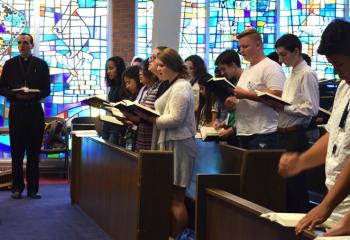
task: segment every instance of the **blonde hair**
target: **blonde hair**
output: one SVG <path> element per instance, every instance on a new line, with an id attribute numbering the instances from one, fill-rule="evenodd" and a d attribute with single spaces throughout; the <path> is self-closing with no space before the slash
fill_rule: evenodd
<path id="1" fill-rule="evenodd" d="M 165 48 L 165 49 L 158 53 L 157 58 L 158 59 L 163 62 L 164 65 L 174 71 L 178 73 L 178 77 L 185 78 L 189 77 L 188 76 L 188 73 L 186 65 L 185 65 L 183 60 L 176 50 L 175 50 L 171 48 Z"/>
<path id="2" fill-rule="evenodd" d="M 248 36 L 257 41 L 261 43 L 262 45 L 263 43 L 262 38 L 260 34 L 256 29 L 252 28 L 249 28 L 240 33 L 237 37 L 237 39 L 240 39 L 244 37 Z"/>

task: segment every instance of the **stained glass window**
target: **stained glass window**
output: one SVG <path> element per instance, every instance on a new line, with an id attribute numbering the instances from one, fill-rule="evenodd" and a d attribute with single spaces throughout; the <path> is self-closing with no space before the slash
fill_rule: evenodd
<path id="1" fill-rule="evenodd" d="M 4 62 L 12 56 L 18 55 L 17 43 L 16 39 L 18 35 L 23 32 L 31 33 L 37 41 L 37 52 L 48 64 L 50 68 L 51 84 L 51 95 L 45 99 L 44 107 L 46 116 L 57 116 L 69 118 L 75 115 L 96 115 L 98 111 L 82 105 L 78 102 L 89 95 L 106 93 L 104 65 L 107 59 L 107 32 L 108 0 L 33 0 L 29 1 L 15 0 L 0 1 L 1 14 L 0 37 L 0 65 L 3 66 Z M 8 108 L 3 97 L 0 97 L 0 125 L 7 125 L 7 116 Z M 34 6 L 40 6 L 39 10 Z"/>
<path id="2" fill-rule="evenodd" d="M 325 78 L 329 79 L 334 78 L 333 69 L 324 56 L 317 55 L 317 50 L 322 33 L 329 22 L 338 17 L 345 17 L 345 0 L 322 0 L 306 1 L 280 0 L 280 35 L 287 33 L 292 33 L 298 36 L 302 42 L 303 46 L 303 52 L 308 54 L 312 60 L 312 66 L 316 71 L 320 79 L 321 78 Z"/>
<path id="3" fill-rule="evenodd" d="M 153 18 L 153 1 L 151 0 L 138 0 L 136 4 L 137 26 L 136 37 L 137 35 L 136 45 L 135 50 L 136 48 L 136 55 L 145 59 L 151 55 L 151 50 L 152 52 L 151 45 L 152 34 Z"/>
<path id="4" fill-rule="evenodd" d="M 205 58 L 206 48 L 206 19 L 207 17 L 206 0 L 182 0 L 181 16 L 181 20 L 179 52 L 184 59 L 189 56 L 195 54 Z"/>
<path id="5" fill-rule="evenodd" d="M 321 56 L 316 53 L 320 38 L 322 32 L 329 22 L 336 18 L 344 17 L 349 15 L 349 9 L 350 5 L 348 0 L 300 0 L 296 1 L 290 0 L 238 0 L 234 1 L 222 0 L 182 0 L 181 17 L 180 42 L 179 52 L 184 58 L 191 54 L 197 54 L 205 58 L 205 59 L 212 71 L 216 57 L 224 50 L 230 48 L 237 49 L 238 44 L 236 39 L 236 35 L 248 27 L 255 27 L 262 35 L 264 43 L 264 51 L 266 55 L 274 50 L 274 44 L 278 36 L 287 33 L 293 33 L 300 37 L 303 44 L 303 51 L 312 57 L 312 66 L 316 71 L 320 78 L 334 78 L 333 69 L 323 56 Z M 151 43 L 151 25 L 148 23 L 147 43 Z M 147 11 L 149 18 L 153 17 L 153 12 Z M 138 0 L 139 4 L 146 0 Z"/>
<path id="6" fill-rule="evenodd" d="M 266 54 L 274 50 L 276 18 L 276 0 L 265 1 L 255 0 L 242 0 L 230 1 L 210 0 L 209 10 L 210 14 L 209 16 L 210 20 L 209 27 L 210 39 L 209 46 L 210 44 L 209 67 L 211 70 L 214 66 L 214 62 L 217 56 L 226 49 L 234 48 L 236 51 L 238 47 L 237 35 L 249 27 L 254 27 L 262 34 L 264 45 L 264 50 Z"/>

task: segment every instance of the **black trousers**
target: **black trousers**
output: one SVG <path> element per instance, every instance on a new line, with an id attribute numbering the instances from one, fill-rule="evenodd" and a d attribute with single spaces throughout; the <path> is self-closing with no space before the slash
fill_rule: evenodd
<path id="1" fill-rule="evenodd" d="M 10 141 L 12 161 L 13 183 L 12 191 L 17 191 L 22 192 L 25 187 L 23 176 L 23 161 L 25 154 L 27 158 L 26 169 L 27 191 L 31 193 L 37 193 L 39 186 L 39 157 L 42 141 L 44 129 L 44 114 L 40 103 L 11 103 L 9 113 L 9 119 Z"/>
<path id="2" fill-rule="evenodd" d="M 307 185 L 306 172 L 302 172 L 295 176 L 287 178 L 287 212 L 296 212 L 305 213 L 309 211 L 308 187 Z M 308 149 L 308 139 L 305 128 L 291 132 L 287 133 L 279 133 L 279 147 L 285 149 L 289 152 L 298 152 L 300 153 Z"/>

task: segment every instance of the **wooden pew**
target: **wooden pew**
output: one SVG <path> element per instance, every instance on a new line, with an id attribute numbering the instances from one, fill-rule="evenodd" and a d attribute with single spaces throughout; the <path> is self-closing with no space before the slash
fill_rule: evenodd
<path id="1" fill-rule="evenodd" d="M 110 235 L 114 239 L 168 239 L 169 227 L 170 192 L 173 181 L 173 156 L 171 152 L 153 151 L 143 151 L 138 154 L 126 150 L 120 147 L 109 144 L 96 137 L 78 137 L 73 134 L 72 139 L 71 186 L 71 202 L 79 207 Z"/>
<path id="2" fill-rule="evenodd" d="M 241 197 L 276 211 L 286 211 L 286 183 L 285 179 L 281 178 L 278 173 L 278 166 L 280 157 L 284 150 L 280 149 L 270 149 L 248 150 L 224 144 L 220 144 L 220 148 L 222 156 L 222 161 L 225 165 L 222 172 L 225 173 L 233 173 L 239 175 L 239 191 L 235 193 Z"/>
<path id="3" fill-rule="evenodd" d="M 240 187 L 239 184 L 240 176 L 236 174 L 228 175 L 197 175 L 197 196 L 196 219 L 196 239 L 201 240 L 230 240 L 234 239 L 245 240 L 273 240 L 306 239 L 312 239 L 316 236 L 314 232 L 308 231 L 304 231 L 301 236 L 295 236 L 294 228 L 287 228 L 259 216 L 263 213 L 270 212 L 271 210 L 246 200 L 231 193 L 238 192 Z"/>

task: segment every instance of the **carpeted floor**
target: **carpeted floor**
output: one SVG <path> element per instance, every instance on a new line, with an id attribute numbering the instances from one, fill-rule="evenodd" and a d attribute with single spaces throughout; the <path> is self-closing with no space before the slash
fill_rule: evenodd
<path id="1" fill-rule="evenodd" d="M 111 239 L 108 235 L 87 216 L 77 208 L 70 204 L 69 189 L 69 184 L 40 184 L 40 192 L 42 199 L 37 200 L 29 199 L 24 194 L 24 198 L 16 200 L 10 198 L 10 191 L 4 190 L 0 191 L 0 239 L 9 240 L 63 240 L 77 240 L 81 239 L 94 240 L 98 240 Z"/>

